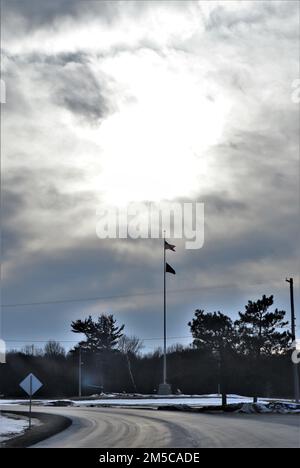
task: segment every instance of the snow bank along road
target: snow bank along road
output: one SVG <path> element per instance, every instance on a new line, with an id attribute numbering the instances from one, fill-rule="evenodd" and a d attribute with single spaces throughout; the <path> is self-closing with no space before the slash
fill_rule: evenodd
<path id="1" fill-rule="evenodd" d="M 8 417 L 1 415 L 0 416 L 0 444 L 11 437 L 19 435 L 23 433 L 28 426 L 28 421 L 24 419 L 18 419 L 18 417 Z"/>
<path id="2" fill-rule="evenodd" d="M 150 448 L 209 448 L 213 447 L 236 448 L 248 447 L 259 448 L 300 448 L 300 415 L 278 415 L 274 414 L 258 415 L 246 415 L 226 414 L 216 415 L 162 411 L 147 409 L 119 408 L 105 408 L 68 407 L 64 408 L 43 408 L 43 412 L 62 415 L 71 418 L 73 424 L 63 432 L 34 446 L 41 448 L 46 447 L 127 448 L 135 447 Z M 9 409 L 16 409 L 16 405 Z M 24 406 L 17 409 L 24 410 Z"/>

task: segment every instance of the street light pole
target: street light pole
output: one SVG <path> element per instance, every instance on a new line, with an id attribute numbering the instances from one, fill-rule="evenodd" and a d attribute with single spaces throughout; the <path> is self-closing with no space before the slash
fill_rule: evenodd
<path id="1" fill-rule="evenodd" d="M 291 331 L 293 344 L 296 348 L 296 321 L 295 316 L 294 295 L 294 283 L 293 278 L 289 278 L 291 279 L 286 279 L 290 286 L 290 292 L 291 314 Z M 294 391 L 294 395 L 296 403 L 298 403 L 300 398 L 299 382 L 298 365 L 295 363 L 293 363 L 293 371 Z"/>

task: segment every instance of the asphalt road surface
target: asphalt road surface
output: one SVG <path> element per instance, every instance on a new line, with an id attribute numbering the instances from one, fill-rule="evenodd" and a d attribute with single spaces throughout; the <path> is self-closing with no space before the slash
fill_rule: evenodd
<path id="1" fill-rule="evenodd" d="M 49 411 L 70 417 L 74 423 L 69 429 L 47 440 L 36 445 L 36 447 L 72 447 L 123 448 L 132 447 L 155 448 L 177 448 L 233 447 L 300 448 L 300 415 L 210 415 L 164 411 L 121 408 L 56 408 Z"/>
<path id="2" fill-rule="evenodd" d="M 135 447 L 152 448 L 300 448 L 300 415 L 215 415 L 161 411 L 146 409 L 118 408 L 70 408 L 46 408 L 36 407 L 34 410 L 64 415 L 72 419 L 73 424 L 66 430 L 34 446 L 40 448 L 50 447 L 69 448 L 75 447 L 96 448 L 131 448 Z"/>

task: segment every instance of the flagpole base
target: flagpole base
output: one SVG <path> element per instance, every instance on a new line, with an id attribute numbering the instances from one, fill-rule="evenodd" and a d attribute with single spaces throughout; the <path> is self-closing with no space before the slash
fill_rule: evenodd
<path id="1" fill-rule="evenodd" d="M 158 395 L 166 396 L 167 395 L 172 395 L 172 394 L 171 386 L 170 385 L 166 383 L 159 384 Z"/>

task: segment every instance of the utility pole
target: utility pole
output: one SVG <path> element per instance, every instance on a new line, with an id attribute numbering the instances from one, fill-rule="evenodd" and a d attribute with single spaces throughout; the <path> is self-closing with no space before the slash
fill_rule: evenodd
<path id="1" fill-rule="evenodd" d="M 294 296 L 294 283 L 293 278 L 289 278 L 291 279 L 286 279 L 290 286 L 290 292 L 291 314 L 291 331 L 293 344 L 296 348 L 296 321 L 295 317 Z M 299 382 L 298 365 L 295 363 L 293 363 L 293 371 L 294 391 L 294 395 L 296 403 L 298 403 L 300 398 Z"/>
<path id="2" fill-rule="evenodd" d="M 163 385 L 167 386 L 167 334 L 166 313 L 166 259 L 165 238 L 165 234 L 164 236 L 164 285 L 164 335 L 164 347 L 163 368 Z"/>
<path id="3" fill-rule="evenodd" d="M 78 374 L 78 394 L 80 398 L 82 395 L 82 367 L 81 352 L 81 348 L 79 345 L 79 351 Z"/>

